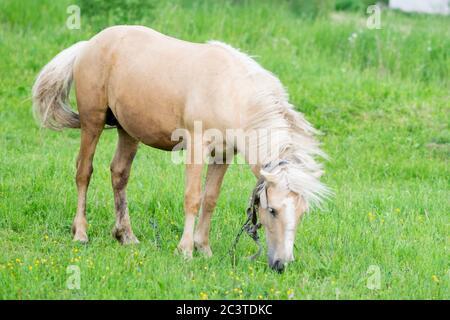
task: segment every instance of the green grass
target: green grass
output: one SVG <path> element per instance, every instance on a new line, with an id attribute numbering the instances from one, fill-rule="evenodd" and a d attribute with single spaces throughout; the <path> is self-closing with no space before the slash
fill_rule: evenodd
<path id="1" fill-rule="evenodd" d="M 0 158 L 0 299 L 197 298 L 204 292 L 211 299 L 288 298 L 288 289 L 295 299 L 449 299 L 449 199 L 450 19 L 446 17 L 407 15 L 394 12 L 382 12 L 382 30 L 367 30 L 363 12 L 335 12 L 327 17 L 304 19 L 286 2 L 254 1 L 181 1 L 162 2 L 142 0 L 142 10 L 131 10 L 132 16 L 116 11 L 86 9 L 90 17 L 82 15 L 82 30 L 65 29 L 66 7 L 71 1 L 24 1 L 0 0 Z M 128 190 L 132 223 L 141 245 L 123 248 L 109 235 L 115 220 L 108 168 L 117 142 L 114 130 L 104 131 L 94 162 L 95 169 L 88 196 L 89 244 L 84 246 L 71 242 L 70 226 L 76 209 L 75 160 L 79 144 L 79 131 L 52 132 L 38 129 L 31 115 L 30 89 L 40 68 L 61 50 L 78 40 L 87 39 L 107 25 L 124 21 L 141 23 L 173 36 L 192 41 L 221 40 L 250 53 L 265 67 L 278 75 L 290 93 L 291 100 L 324 135 L 320 138 L 331 159 L 326 164 L 325 182 L 335 190 L 335 196 L 322 209 L 311 212 L 303 221 L 298 231 L 295 251 L 296 261 L 281 275 L 270 271 L 264 257 L 255 262 L 240 260 L 234 269 L 227 251 L 245 218 L 244 210 L 255 180 L 245 165 L 234 165 L 227 174 L 212 225 L 211 244 L 214 255 L 210 260 L 199 256 L 188 262 L 173 254 L 183 227 L 183 166 L 171 164 L 169 153 L 141 146 L 134 164 Z M 66 285 L 68 265 L 79 265 L 81 272 L 81 290 L 69 290 Z M 378 290 L 368 289 L 367 282 L 374 264 L 381 271 L 381 284 Z M 242 257 L 256 250 L 250 239 L 244 238 L 237 251 Z M 161 244 L 149 220 L 158 221 Z M 348 40 L 353 33 L 358 34 L 354 43 Z"/>

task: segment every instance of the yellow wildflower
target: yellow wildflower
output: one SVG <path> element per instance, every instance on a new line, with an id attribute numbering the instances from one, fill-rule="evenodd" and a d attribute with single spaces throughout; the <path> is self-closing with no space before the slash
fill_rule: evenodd
<path id="1" fill-rule="evenodd" d="M 292 289 L 288 289 L 287 291 L 287 295 L 289 299 L 293 299 L 294 297 L 294 290 Z"/>
<path id="2" fill-rule="evenodd" d="M 200 299 L 203 300 L 208 300 L 208 294 L 204 292 L 200 292 Z"/>
<path id="3" fill-rule="evenodd" d="M 369 212 L 368 215 L 369 221 L 372 222 L 374 221 L 376 217 L 374 216 L 376 215 L 371 212 Z"/>
<path id="4" fill-rule="evenodd" d="M 439 276 L 433 275 L 432 276 L 432 281 L 436 283 L 439 283 L 440 281 L 438 277 Z"/>

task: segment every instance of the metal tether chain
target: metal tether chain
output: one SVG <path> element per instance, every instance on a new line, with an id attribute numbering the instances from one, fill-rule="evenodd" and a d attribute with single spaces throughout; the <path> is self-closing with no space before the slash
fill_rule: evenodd
<path id="1" fill-rule="evenodd" d="M 261 225 L 260 223 L 257 223 L 257 213 L 259 205 L 258 188 L 262 182 L 262 180 L 259 180 L 251 196 L 249 205 L 247 209 L 247 219 L 241 228 L 236 237 L 230 250 L 230 253 L 233 265 L 236 265 L 236 248 L 241 236 L 244 231 L 254 240 L 258 247 L 258 251 L 253 255 L 247 258 L 253 260 L 257 259 L 261 255 L 262 247 L 259 236 L 257 232 Z"/>

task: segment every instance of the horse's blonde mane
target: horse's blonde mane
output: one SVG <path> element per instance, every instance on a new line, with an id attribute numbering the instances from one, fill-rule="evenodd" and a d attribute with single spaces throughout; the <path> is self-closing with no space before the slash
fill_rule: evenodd
<path id="1" fill-rule="evenodd" d="M 242 52 L 226 44 L 216 41 L 211 41 L 210 44 L 220 46 L 235 56 L 248 70 L 247 76 L 251 78 L 257 91 L 249 98 L 248 120 L 244 128 L 245 132 L 267 132 L 269 128 L 270 134 L 259 134 L 257 150 L 263 147 L 271 151 L 259 155 L 259 163 L 276 175 L 279 182 L 285 183 L 291 191 L 301 195 L 305 201 L 308 208 L 320 205 L 323 199 L 329 195 L 330 191 L 319 179 L 323 172 L 322 164 L 316 161 L 317 157 L 326 158 L 326 154 L 321 150 L 319 144 L 314 136 L 319 133 L 304 117 L 302 113 L 295 111 L 293 106 L 289 102 L 288 94 L 278 78 L 258 64 L 254 59 Z M 286 160 L 289 164 L 277 167 L 279 160 Z"/>

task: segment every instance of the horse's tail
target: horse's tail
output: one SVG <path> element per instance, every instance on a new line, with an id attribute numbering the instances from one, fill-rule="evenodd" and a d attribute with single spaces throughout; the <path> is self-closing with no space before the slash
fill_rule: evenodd
<path id="1" fill-rule="evenodd" d="M 62 51 L 49 62 L 42 70 L 38 76 L 32 89 L 33 107 L 33 111 L 36 119 L 41 126 L 55 130 L 60 130 L 64 128 L 80 128 L 80 124 L 79 115 L 70 108 L 69 101 L 69 95 L 73 78 L 73 66 L 77 56 L 86 43 L 86 41 L 81 41 Z"/>

